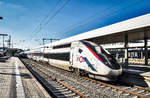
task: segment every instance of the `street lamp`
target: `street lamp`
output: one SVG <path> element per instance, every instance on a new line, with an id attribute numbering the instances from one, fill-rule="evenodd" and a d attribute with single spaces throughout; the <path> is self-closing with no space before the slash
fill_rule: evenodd
<path id="1" fill-rule="evenodd" d="M 1 21 L 2 19 L 4 18 L 0 16 Z"/>

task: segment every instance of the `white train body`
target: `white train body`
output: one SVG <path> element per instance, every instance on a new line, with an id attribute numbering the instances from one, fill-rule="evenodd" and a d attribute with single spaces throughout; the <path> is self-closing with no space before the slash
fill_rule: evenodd
<path id="1" fill-rule="evenodd" d="M 119 69 L 116 70 L 109 67 L 106 63 L 108 63 L 109 65 L 110 62 L 106 56 L 106 58 L 102 58 L 98 55 L 100 54 L 95 53 L 96 51 L 92 50 L 90 46 L 87 45 L 87 43 L 89 44 L 93 44 L 91 46 L 96 49 L 97 48 L 97 52 L 99 51 L 101 55 L 101 56 L 105 57 L 107 52 L 107 55 L 110 55 L 107 50 L 104 50 L 103 51 L 104 51 L 105 51 L 105 55 L 103 52 L 102 54 L 102 48 L 103 50 L 105 48 L 100 47 L 102 46 L 97 46 L 97 45 L 90 42 L 84 42 L 85 43 L 81 42 L 74 42 L 73 44 L 72 42 L 71 51 L 71 55 L 70 60 L 72 67 L 78 68 L 89 72 L 95 74 L 105 76 L 111 75 L 112 76 L 117 76 L 121 74 L 122 73 L 122 69 L 121 67 L 118 63 L 118 66 L 120 66 Z M 106 61 L 103 60 L 105 59 Z"/>
<path id="2" fill-rule="evenodd" d="M 111 81 L 118 77 L 122 72 L 122 68 L 117 62 L 110 54 L 110 53 L 101 46 L 99 46 L 94 43 L 87 41 L 75 41 L 77 42 L 72 42 L 69 46 L 61 47 L 48 46 L 48 47 L 41 48 L 41 50 L 37 52 L 36 50 L 36 53 L 32 51 L 26 53 L 29 55 L 28 57 L 38 61 L 43 61 L 47 62 L 51 65 L 57 67 L 74 72 L 82 74 L 87 75 L 90 77 L 99 79 L 107 81 Z M 47 48 L 50 47 L 52 48 Z"/>

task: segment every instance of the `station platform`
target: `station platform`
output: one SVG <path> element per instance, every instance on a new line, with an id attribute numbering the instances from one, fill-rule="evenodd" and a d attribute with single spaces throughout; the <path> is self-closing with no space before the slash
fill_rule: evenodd
<path id="1" fill-rule="evenodd" d="M 9 58 L 0 60 L 0 98 L 51 98 L 44 88 L 41 85 L 32 75 L 26 68 L 22 62 L 16 57 L 13 57 Z"/>
<path id="2" fill-rule="evenodd" d="M 120 79 L 121 82 L 127 83 L 132 85 L 136 85 L 150 88 L 150 65 L 139 65 L 133 64 L 135 65 L 131 64 L 129 65 L 124 68 L 123 69 L 123 73 Z"/>

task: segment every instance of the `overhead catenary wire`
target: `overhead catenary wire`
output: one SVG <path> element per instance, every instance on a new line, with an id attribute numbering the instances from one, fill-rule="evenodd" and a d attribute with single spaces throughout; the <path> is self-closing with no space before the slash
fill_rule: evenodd
<path id="1" fill-rule="evenodd" d="M 88 25 L 86 24 L 90 24 L 90 22 L 91 22 L 96 19 L 98 19 L 94 17 L 96 17 L 101 14 L 96 13 L 96 14 L 90 16 L 82 21 L 79 22 L 74 24 L 69 27 L 68 27 L 67 26 L 67 30 L 63 29 L 65 30 L 61 32 L 60 30 L 61 35 L 62 34 L 67 34 L 68 32 L 72 32 L 72 31 L 77 29 L 78 27 L 78 29 L 82 27 L 83 26 Z M 106 11 L 107 10 L 113 9 L 111 8 L 113 7 L 109 8 L 105 8 L 107 9 L 104 11 L 104 13 L 102 13 L 100 17 L 98 18 L 103 17 L 108 17 L 109 15 L 109 17 L 117 13 L 118 13 L 118 9 L 114 11 L 113 11 L 110 13 L 106 13 Z M 133 5 L 135 5 L 142 1 L 143 0 L 138 0 L 133 3 L 126 6 L 120 9 L 126 10 L 125 9 Z M 68 28 L 69 28 L 71 29 L 68 30 Z M 101 21 L 103 20 L 98 20 Z"/>
<path id="2" fill-rule="evenodd" d="M 61 10 L 65 8 L 65 6 L 72 0 L 67 0 L 64 4 L 57 9 L 51 16 L 52 17 L 49 17 L 47 21 L 46 20 L 43 24 L 39 24 L 41 25 L 39 29 L 34 33 L 37 34 L 49 23 L 61 12 Z"/>
<path id="3" fill-rule="evenodd" d="M 36 33 L 39 33 L 45 26 L 46 28 L 46 24 L 47 26 L 57 15 L 58 14 L 62 11 L 71 0 L 67 0 L 61 5 L 63 6 L 59 6 L 61 7 L 57 9 L 59 10 L 55 10 L 57 11 L 44 23 L 43 24 L 39 32 Z M 44 34 L 43 32 L 42 34 Z"/>
<path id="4" fill-rule="evenodd" d="M 78 25 L 87 21 L 92 20 L 93 20 L 93 17 L 95 17 L 101 14 L 98 14 L 101 12 L 97 11 L 97 12 L 89 16 L 83 20 L 80 21 L 76 23 L 69 26 L 61 31 L 59 32 L 65 32 L 66 30 L 66 29 L 70 28 L 70 31 L 72 27 L 73 28 Z M 106 7 L 108 8 L 104 8 L 103 11 L 104 12 L 106 12 L 108 10 L 112 9 L 114 7 Z M 116 2 L 118 3 L 115 5 L 115 8 L 117 4 L 120 5 L 118 4 L 122 3 L 122 1 L 120 2 Z M 104 14 L 105 13 L 103 13 L 103 14 Z"/>
<path id="5" fill-rule="evenodd" d="M 70 26 L 72 28 L 68 30 L 68 27 L 67 27 L 67 30 L 59 33 L 63 33 L 63 34 L 70 31 L 71 32 L 72 30 L 75 30 L 76 28 L 82 28 L 82 26 L 85 26 L 86 24 L 89 24 L 90 22 L 93 21 L 95 18 L 96 17 L 97 20 L 97 16 L 100 16 L 100 17 L 98 17 L 99 19 L 100 17 L 109 17 L 115 14 L 118 13 L 119 10 L 121 10 L 119 9 L 119 10 L 117 9 L 114 11 L 111 12 L 111 13 L 105 13 L 106 11 L 104 10 L 104 13 L 101 13 L 102 15 L 96 13 L 95 17 L 94 18 L 92 16 L 95 16 L 93 15 L 85 19 L 84 21 L 74 24 Z M 137 0 L 137 1 L 135 1 L 134 3 L 127 5 L 124 7 L 120 9 L 123 9 L 123 10 L 131 6 L 130 6 L 138 4 L 139 1 L 141 1 L 141 0 Z M 107 10 L 112 9 L 112 7 L 110 7 Z M 44 25 L 46 25 L 50 22 L 47 23 L 45 22 Z M 42 28 L 43 26 L 42 25 L 40 29 L 44 29 Z M 50 19 L 50 21 L 52 20 Z M 85 20 L 87 20 L 86 22 Z M 101 20 L 99 20 L 100 22 Z M 39 33 L 38 31 L 37 33 Z M 54 16 L 55 17 L 55 15 Z M 73 26 L 73 25 L 75 25 Z M 122 2 L 121 2 L 122 3 Z M 53 19 L 53 18 L 52 18 Z M 45 26 L 44 26 L 45 27 Z"/>
<path id="6" fill-rule="evenodd" d="M 51 10 L 50 9 L 48 13 L 41 21 L 35 28 L 32 32 L 30 38 L 31 36 L 31 40 L 32 40 L 34 33 L 38 31 L 36 30 L 39 30 L 41 26 L 41 24 L 43 24 L 48 18 L 49 16 L 50 18 L 51 13 L 55 10 L 61 1 L 62 0 L 58 0 L 54 6 Z"/>
<path id="7" fill-rule="evenodd" d="M 64 10 L 65 6 L 72 0 L 67 0 L 55 13 L 49 18 L 47 22 L 46 21 L 44 25 L 43 23 L 43 28 L 45 26 L 56 17 L 56 15 L 62 11 L 63 8 Z"/>
<path id="8" fill-rule="evenodd" d="M 92 15 L 81 21 L 77 23 L 71 25 L 59 32 L 54 33 L 57 34 L 55 33 L 59 34 L 69 28 L 72 28 L 80 23 L 84 22 L 88 20 L 93 19 L 91 18 L 97 15 L 99 15 L 99 10 L 98 12 Z M 104 9 L 103 10 L 103 11 L 111 9 L 113 7 L 108 7 Z M 118 1 L 116 5 L 122 3 L 122 1 L 119 1 L 119 3 Z"/>

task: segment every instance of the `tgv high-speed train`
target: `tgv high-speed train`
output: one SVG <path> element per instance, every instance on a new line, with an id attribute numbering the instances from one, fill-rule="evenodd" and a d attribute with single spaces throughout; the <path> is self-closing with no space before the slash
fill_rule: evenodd
<path id="1" fill-rule="evenodd" d="M 88 75 L 89 77 L 98 79 L 106 81 L 114 81 L 122 72 L 122 67 L 118 63 L 114 57 L 106 50 L 101 46 L 99 46 L 96 44 L 92 42 L 86 41 L 76 41 L 65 45 L 52 46 L 50 45 L 51 46 L 42 47 L 26 52 L 28 57 L 38 61 L 43 61 L 47 62 L 51 65 L 57 67 L 67 70 L 83 75 Z"/>

